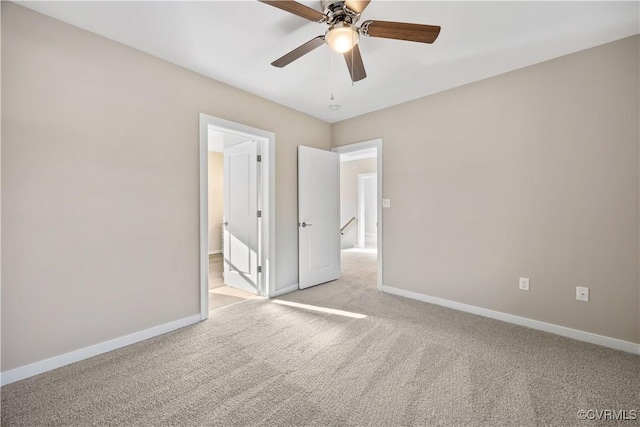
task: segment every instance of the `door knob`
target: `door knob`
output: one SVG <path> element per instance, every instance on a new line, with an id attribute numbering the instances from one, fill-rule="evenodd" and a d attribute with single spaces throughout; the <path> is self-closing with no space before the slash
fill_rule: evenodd
<path id="1" fill-rule="evenodd" d="M 228 222 L 226 221 L 224 222 L 223 223 L 224 226 L 228 226 Z"/>
<path id="2" fill-rule="evenodd" d="M 312 224 L 304 222 L 302 222 L 301 226 L 303 227 L 312 226 Z"/>

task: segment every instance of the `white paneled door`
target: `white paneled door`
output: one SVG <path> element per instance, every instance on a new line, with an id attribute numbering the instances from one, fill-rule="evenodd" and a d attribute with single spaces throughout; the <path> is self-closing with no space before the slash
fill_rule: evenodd
<path id="1" fill-rule="evenodd" d="M 340 231 L 339 218 L 340 212 L 339 179 L 339 154 L 303 146 L 298 146 L 298 209 L 299 251 L 299 288 L 302 289 L 339 278 L 341 273 L 340 258 Z"/>
<path id="2" fill-rule="evenodd" d="M 258 216 L 257 169 L 257 143 L 253 140 L 227 148 L 223 150 L 224 166 L 224 247 L 223 251 L 224 283 L 232 287 L 259 294 L 258 251 L 258 232 L 259 220 Z"/>

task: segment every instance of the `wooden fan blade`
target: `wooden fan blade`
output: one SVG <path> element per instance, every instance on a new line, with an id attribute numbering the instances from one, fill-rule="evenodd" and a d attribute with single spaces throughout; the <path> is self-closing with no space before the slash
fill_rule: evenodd
<path id="1" fill-rule="evenodd" d="M 267 4 L 296 15 L 314 22 L 320 22 L 324 21 L 327 17 L 323 13 L 295 1 L 291 0 L 282 0 L 278 1 L 266 0 L 258 0 L 261 2 Z"/>
<path id="2" fill-rule="evenodd" d="M 362 24 L 362 34 L 374 37 L 412 41 L 426 43 L 433 43 L 440 33 L 441 27 L 437 26 L 384 21 L 367 21 Z"/>
<path id="3" fill-rule="evenodd" d="M 370 2 L 372 0 L 346 0 L 344 5 L 350 10 L 354 12 L 359 14 L 363 12 Z"/>
<path id="4" fill-rule="evenodd" d="M 288 53 L 283 56 L 275 61 L 271 65 L 276 67 L 281 68 L 287 65 L 296 60 L 320 46 L 324 44 L 325 38 L 323 35 L 315 38 L 309 41 Z"/>
<path id="5" fill-rule="evenodd" d="M 359 81 L 367 77 L 363 62 L 362 57 L 359 50 L 358 43 L 349 51 L 344 53 L 344 57 L 346 61 L 352 81 L 353 82 Z"/>

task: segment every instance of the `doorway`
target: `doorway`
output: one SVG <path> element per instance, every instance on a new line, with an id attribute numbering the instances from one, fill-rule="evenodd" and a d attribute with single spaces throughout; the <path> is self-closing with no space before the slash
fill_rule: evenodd
<path id="1" fill-rule="evenodd" d="M 368 141 L 334 148 L 332 150 L 340 155 L 340 243 L 343 272 L 347 269 L 356 269 L 360 272 L 366 272 L 377 278 L 376 283 L 376 288 L 382 291 L 382 155 L 382 139 Z M 374 274 L 371 270 L 376 270 Z"/>
<path id="2" fill-rule="evenodd" d="M 273 291 L 275 273 L 274 266 L 275 243 L 273 237 L 275 196 L 274 185 L 275 137 L 273 133 L 202 114 L 200 118 L 200 283 L 201 320 L 208 318 L 210 310 L 258 296 L 268 297 Z"/>

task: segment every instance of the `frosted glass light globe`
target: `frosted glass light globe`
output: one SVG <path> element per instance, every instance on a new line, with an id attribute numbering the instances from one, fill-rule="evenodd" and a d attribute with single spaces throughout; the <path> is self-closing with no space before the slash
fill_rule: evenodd
<path id="1" fill-rule="evenodd" d="M 352 49 L 354 45 L 358 43 L 359 39 L 358 31 L 352 26 L 348 24 L 341 23 L 333 26 L 325 33 L 325 40 L 332 50 L 338 53 L 345 53 Z"/>

